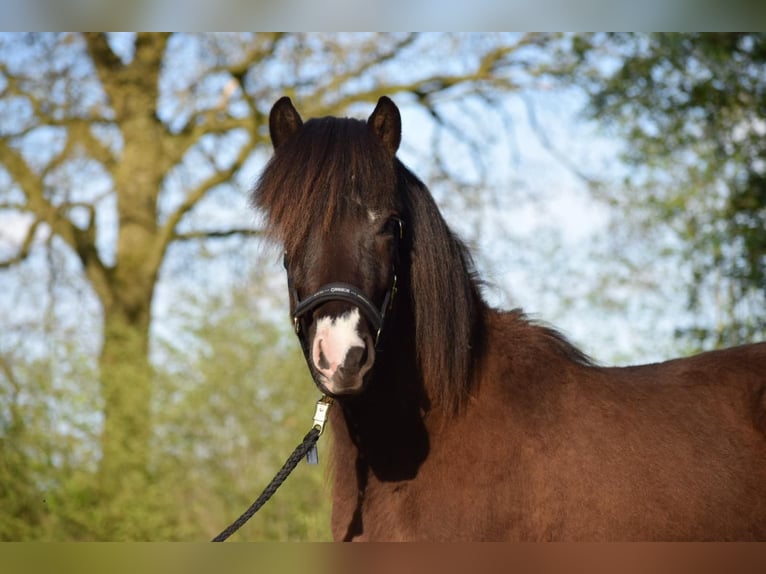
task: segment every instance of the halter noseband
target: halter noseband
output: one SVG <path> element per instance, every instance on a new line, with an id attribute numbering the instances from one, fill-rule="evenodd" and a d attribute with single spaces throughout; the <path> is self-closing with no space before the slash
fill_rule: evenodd
<path id="1" fill-rule="evenodd" d="M 359 308 L 371 324 L 376 334 L 376 347 L 385 318 L 386 312 L 392 300 L 396 290 L 396 275 L 394 271 L 392 285 L 386 293 L 382 304 L 379 309 L 358 289 L 350 284 L 337 282 L 324 285 L 314 294 L 301 301 L 297 297 L 297 292 L 293 289 L 293 295 L 297 301 L 293 317 L 296 332 L 300 337 L 300 320 L 304 315 L 326 302 L 337 300 L 348 302 Z"/>

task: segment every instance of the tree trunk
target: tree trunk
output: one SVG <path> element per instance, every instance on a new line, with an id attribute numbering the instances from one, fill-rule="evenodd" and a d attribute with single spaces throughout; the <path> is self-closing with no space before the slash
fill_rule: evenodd
<path id="1" fill-rule="evenodd" d="M 157 203 L 168 162 L 162 147 L 163 128 L 156 116 L 157 79 L 164 43 L 142 36 L 137 45 L 137 53 L 134 64 L 124 70 L 131 81 L 109 92 L 124 140 L 123 156 L 112 172 L 118 205 L 118 231 L 115 264 L 109 272 L 107 296 L 102 298 L 104 313 L 103 345 L 99 359 L 101 391 L 104 402 L 104 420 L 101 440 L 102 458 L 100 466 L 100 504 L 105 513 L 104 534 L 113 539 L 132 537 L 156 538 L 158 498 L 151 487 L 149 463 L 152 431 L 151 408 L 153 370 L 149 357 L 149 337 L 153 294 L 167 239 L 161 236 L 158 222 Z"/>
<path id="2" fill-rule="evenodd" d="M 101 389 L 104 402 L 104 420 L 101 441 L 102 456 L 100 468 L 100 505 L 104 515 L 104 529 L 101 534 L 110 539 L 122 539 L 126 536 L 134 536 L 143 530 L 134 522 L 141 521 L 141 507 L 148 501 L 143 498 L 149 483 L 148 466 L 151 425 L 150 409 L 152 369 L 148 357 L 148 319 L 139 324 L 131 323 L 120 309 L 105 312 L 103 347 L 99 359 Z"/>

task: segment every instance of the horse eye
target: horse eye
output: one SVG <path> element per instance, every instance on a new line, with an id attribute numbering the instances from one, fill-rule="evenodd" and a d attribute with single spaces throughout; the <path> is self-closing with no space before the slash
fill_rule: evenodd
<path id="1" fill-rule="evenodd" d="M 387 219 L 382 228 L 381 231 L 382 234 L 391 235 L 395 236 L 396 239 L 400 239 L 402 234 L 402 220 L 396 216 L 392 216 Z"/>

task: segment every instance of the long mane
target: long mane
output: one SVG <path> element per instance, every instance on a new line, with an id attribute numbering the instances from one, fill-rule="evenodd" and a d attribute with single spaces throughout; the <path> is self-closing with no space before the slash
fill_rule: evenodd
<path id="1" fill-rule="evenodd" d="M 452 232 L 443 218 L 431 194 L 424 184 L 401 163 L 397 162 L 399 185 L 408 212 L 411 229 L 411 277 L 410 294 L 415 318 L 415 342 L 418 361 L 423 379 L 433 400 L 450 410 L 460 409 L 468 393 L 475 369 L 484 347 L 486 305 L 481 297 L 472 258 L 466 246 Z"/>

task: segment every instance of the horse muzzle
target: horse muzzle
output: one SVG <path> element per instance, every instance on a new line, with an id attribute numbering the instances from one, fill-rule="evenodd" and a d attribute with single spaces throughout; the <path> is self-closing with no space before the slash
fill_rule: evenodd
<path id="1" fill-rule="evenodd" d="M 301 301 L 287 276 L 295 306 L 293 317 L 296 332 L 317 385 L 326 395 L 335 396 L 354 394 L 362 391 L 366 374 L 372 369 L 386 314 L 396 292 L 396 275 L 394 274 L 390 289 L 386 292 L 381 306 L 377 307 L 366 295 L 354 286 L 346 283 L 332 283 L 324 285 L 315 293 Z M 332 303 L 351 304 L 344 306 L 340 312 L 326 313 L 326 308 L 317 316 L 319 308 Z M 310 316 L 314 319 L 308 329 L 307 320 Z"/>
<path id="2" fill-rule="evenodd" d="M 318 319 L 310 340 L 310 352 L 307 357 L 316 382 L 325 393 L 334 396 L 359 393 L 363 388 L 365 376 L 371 369 L 375 360 L 375 346 L 358 308 L 354 307 L 339 316 L 324 316 Z"/>

